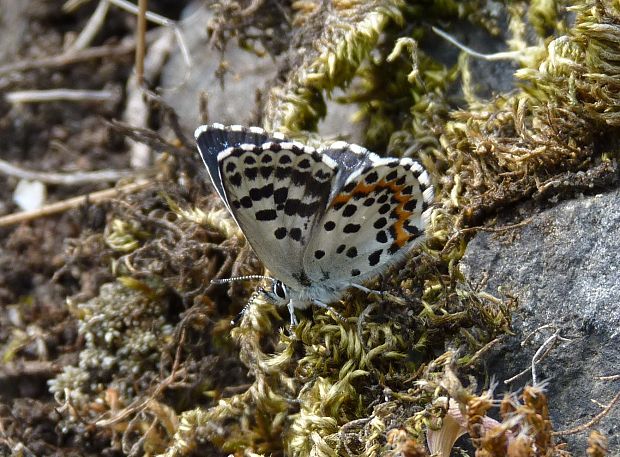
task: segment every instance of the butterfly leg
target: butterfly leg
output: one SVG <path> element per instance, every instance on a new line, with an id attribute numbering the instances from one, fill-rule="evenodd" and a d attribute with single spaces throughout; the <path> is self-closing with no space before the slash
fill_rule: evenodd
<path id="1" fill-rule="evenodd" d="M 298 325 L 298 321 L 295 314 L 293 303 L 290 300 L 287 305 L 288 311 L 289 309 L 291 328 L 297 327 L 296 326 Z"/>
<path id="2" fill-rule="evenodd" d="M 350 286 L 365 292 L 369 294 L 371 293 L 375 293 L 380 295 L 384 292 L 371 289 L 368 288 L 359 284 L 353 283 Z"/>
<path id="3" fill-rule="evenodd" d="M 378 295 L 382 299 L 390 301 L 399 305 L 404 306 L 407 304 L 405 300 L 392 294 L 388 292 L 371 289 L 368 288 L 359 284 L 352 283 L 351 286 L 368 294 L 374 294 Z"/>
<path id="4" fill-rule="evenodd" d="M 344 317 L 337 312 L 334 308 L 324 303 L 317 300 L 313 300 L 313 303 L 317 306 L 321 308 L 325 309 L 333 313 L 337 318 L 343 322 L 345 322 L 346 321 Z"/>

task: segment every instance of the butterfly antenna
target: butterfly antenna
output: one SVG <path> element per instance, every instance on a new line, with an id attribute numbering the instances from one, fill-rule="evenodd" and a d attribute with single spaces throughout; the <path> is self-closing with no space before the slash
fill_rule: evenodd
<path id="1" fill-rule="evenodd" d="M 222 279 L 215 279 L 211 280 L 211 284 L 222 284 L 239 281 L 249 280 L 264 279 L 272 281 L 276 280 L 273 278 L 261 275 L 248 275 L 246 276 L 241 276 Z"/>

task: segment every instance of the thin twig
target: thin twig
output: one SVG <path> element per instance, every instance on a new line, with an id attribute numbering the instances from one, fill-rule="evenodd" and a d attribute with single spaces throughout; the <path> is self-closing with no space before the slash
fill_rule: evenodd
<path id="1" fill-rule="evenodd" d="M 116 415 L 110 418 L 98 420 L 95 424 L 100 427 L 106 427 L 125 420 L 128 416 L 145 408 L 150 401 L 156 398 L 167 388 L 174 383 L 177 378 L 186 376 L 186 369 L 183 368 L 179 369 L 181 356 L 185 338 L 185 333 L 186 329 L 182 327 L 178 345 L 170 374 L 158 383 L 151 394 L 147 398 L 135 401 L 134 404 L 128 406 Z"/>
<path id="2" fill-rule="evenodd" d="M 0 379 L 6 381 L 7 378 L 19 378 L 23 380 L 26 376 L 36 376 L 41 377 L 45 376 L 50 377 L 62 371 L 62 366 L 55 362 L 49 361 L 34 361 L 4 362 L 0 369 Z"/>
<path id="3" fill-rule="evenodd" d="M 123 119 L 133 126 L 144 128 L 148 124 L 149 108 L 144 99 L 144 85 L 139 85 L 136 73 L 128 79 L 126 86 L 126 107 L 123 114 Z M 166 60 L 174 41 L 174 36 L 170 28 L 159 29 L 161 33 L 157 40 L 150 46 L 144 60 L 143 77 L 149 80 L 153 80 L 160 72 Z M 130 147 L 129 155 L 132 168 L 140 169 L 149 166 L 152 160 L 152 151 L 143 145 L 129 140 L 128 143 Z"/>
<path id="4" fill-rule="evenodd" d="M 568 430 L 552 432 L 552 435 L 557 436 L 563 436 L 575 434 L 583 431 L 593 426 L 602 420 L 620 400 L 620 390 L 607 406 L 598 414 L 588 422 L 580 426 L 578 426 Z"/>
<path id="5" fill-rule="evenodd" d="M 533 330 L 525 336 L 520 344 L 523 348 L 527 343 L 533 336 L 539 332 L 544 329 L 551 328 L 556 329 L 556 328 L 555 324 L 545 324 L 541 326 L 540 326 Z"/>
<path id="6" fill-rule="evenodd" d="M 533 218 L 529 217 L 520 222 L 500 227 L 490 227 L 480 226 L 461 228 L 456 231 L 448 240 L 445 244 L 442 252 L 446 252 L 450 245 L 460 236 L 467 233 L 472 232 L 478 232 L 480 231 L 494 233 L 501 233 L 525 226 L 531 222 Z"/>
<path id="7" fill-rule="evenodd" d="M 436 27 L 432 27 L 432 30 L 437 34 L 469 55 L 484 60 L 488 61 L 511 60 L 518 60 L 524 56 L 524 51 L 513 51 L 499 52 L 491 54 L 484 54 L 476 51 L 459 42 L 453 37 L 447 33 Z"/>
<path id="8" fill-rule="evenodd" d="M 104 90 L 86 90 L 64 89 L 36 90 L 30 90 L 9 92 L 5 96 L 7 101 L 14 104 L 23 103 L 35 103 L 61 101 L 106 101 L 118 99 L 118 94 L 112 91 Z"/>
<path id="9" fill-rule="evenodd" d="M 150 103 L 156 104 L 157 107 L 161 109 L 170 126 L 174 133 L 184 146 L 190 150 L 193 151 L 195 147 L 194 141 L 189 139 L 180 124 L 179 117 L 176 111 L 158 94 L 149 90 L 145 90 L 144 95 Z"/>
<path id="10" fill-rule="evenodd" d="M 145 16 L 147 20 L 159 25 L 172 28 L 176 38 L 187 68 L 191 68 L 192 64 L 191 56 L 180 29 L 177 22 L 152 12 L 146 11 Z M 110 0 L 111 3 L 122 9 L 135 15 L 139 15 L 139 8 L 135 5 L 125 0 Z"/>
<path id="11" fill-rule="evenodd" d="M 145 15 L 146 19 L 156 24 L 161 26 L 172 27 L 176 27 L 176 22 L 172 20 L 158 14 L 148 11 L 147 11 Z M 110 0 L 111 3 L 123 10 L 132 14 L 137 15 L 139 14 L 139 7 L 125 0 Z"/>
<path id="12" fill-rule="evenodd" d="M 35 210 L 22 212 L 0 217 L 0 227 L 8 226 L 60 213 L 74 208 L 86 202 L 95 203 L 111 199 L 120 193 L 128 193 L 137 191 L 145 188 L 152 184 L 152 181 L 142 180 L 137 182 L 116 188 L 108 189 L 54 203 Z"/>
<path id="13" fill-rule="evenodd" d="M 89 0 L 68 0 L 63 4 L 62 9 L 63 13 L 70 13 L 82 6 L 84 4 L 89 2 Z"/>
<path id="14" fill-rule="evenodd" d="M 531 368 L 532 384 L 537 385 L 536 363 L 542 360 L 549 352 L 555 343 L 560 337 L 559 332 L 561 331 L 558 330 L 542 344 L 535 353 L 531 361 Z"/>
<path id="15" fill-rule="evenodd" d="M 145 46 L 146 22 L 147 0 L 138 0 L 137 26 L 136 33 L 136 44 L 135 63 L 137 84 L 140 88 L 144 82 L 144 68 Z"/>
<path id="16" fill-rule="evenodd" d="M 565 342 L 571 342 L 571 340 L 564 338 L 559 335 L 560 330 L 558 330 L 542 344 L 536 352 L 531 361 L 530 367 L 525 369 L 508 379 L 504 380 L 504 384 L 509 384 L 529 372 L 531 372 L 533 384 L 536 385 L 536 364 L 543 360 L 552 349 L 553 343 L 557 340 Z M 546 324 L 536 329 L 525 337 L 520 346 L 523 346 L 527 340 L 531 338 L 531 336 L 542 329 L 550 327 L 556 327 L 552 324 Z"/>
<path id="17" fill-rule="evenodd" d="M 47 184 L 60 185 L 80 185 L 92 183 L 107 182 L 114 182 L 120 179 L 129 177 L 136 176 L 137 172 L 129 170 L 101 170 L 89 172 L 58 173 L 54 172 L 33 171 L 12 164 L 0 159 L 0 173 L 22 179 L 42 182 Z"/>
<path id="18" fill-rule="evenodd" d="M 121 134 L 126 136 L 132 140 L 146 145 L 155 151 L 160 152 L 171 152 L 177 154 L 187 154 L 188 151 L 185 148 L 181 148 L 169 143 L 156 132 L 150 129 L 137 127 L 119 121 L 114 120 L 110 121 L 105 121 L 108 125 Z"/>
<path id="19" fill-rule="evenodd" d="M 601 376 L 595 377 L 595 379 L 605 381 L 609 381 L 620 380 L 620 374 L 616 374 L 618 375 Z"/>
<path id="20" fill-rule="evenodd" d="M 475 353 L 467 363 L 465 366 L 471 366 L 479 360 L 482 355 L 487 352 L 498 343 L 501 341 L 501 337 L 498 337 L 491 341 L 485 345 Z"/>
<path id="21" fill-rule="evenodd" d="M 98 5 L 91 17 L 76 39 L 68 48 L 65 52 L 68 53 L 72 53 L 87 48 L 100 30 L 101 30 L 109 9 L 109 0 L 100 0 Z"/>
<path id="22" fill-rule="evenodd" d="M 135 49 L 135 41 L 132 39 L 127 39 L 116 45 L 107 45 L 85 49 L 80 51 L 53 56 L 21 61 L 0 66 L 0 75 L 15 72 L 46 68 L 56 68 L 61 67 L 79 62 L 106 57 L 122 56 L 131 52 Z"/>

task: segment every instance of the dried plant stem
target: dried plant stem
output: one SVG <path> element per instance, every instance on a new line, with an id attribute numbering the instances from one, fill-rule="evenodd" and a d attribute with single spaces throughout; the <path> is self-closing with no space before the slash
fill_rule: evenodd
<path id="1" fill-rule="evenodd" d="M 142 86 L 144 82 L 144 68 L 145 46 L 146 24 L 146 16 L 148 0 L 138 0 L 137 28 L 136 29 L 136 45 L 135 62 L 137 85 Z"/>
<path id="2" fill-rule="evenodd" d="M 560 330 L 556 330 L 556 332 L 546 340 L 538 349 L 532 358 L 530 366 L 519 373 L 508 379 L 504 380 L 504 384 L 508 384 L 529 372 L 531 372 L 533 386 L 537 384 L 537 379 L 536 364 L 542 361 L 551 351 L 556 341 L 571 342 L 571 340 L 564 338 L 560 336 Z M 547 328 L 553 328 L 554 324 L 546 324 L 536 329 L 525 337 L 520 346 L 524 346 L 527 341 L 532 337 L 532 335 L 541 330 Z"/>
<path id="3" fill-rule="evenodd" d="M 69 47 L 66 51 L 66 53 L 71 53 L 82 50 L 88 47 L 102 27 L 108 12 L 110 3 L 109 0 L 100 0 L 98 5 L 88 22 L 74 42 Z"/>
<path id="4" fill-rule="evenodd" d="M 186 376 L 186 369 L 180 367 L 181 363 L 182 348 L 184 347 L 186 327 L 181 327 L 181 331 L 173 364 L 170 375 L 158 383 L 151 394 L 147 398 L 141 399 L 137 399 L 133 404 L 128 406 L 114 416 L 106 419 L 100 419 L 95 424 L 100 427 L 105 427 L 123 421 L 133 413 L 142 409 L 152 400 L 156 399 L 159 395 L 179 378 Z"/>
<path id="5" fill-rule="evenodd" d="M 605 381 L 609 381 L 620 380 L 620 374 L 616 374 L 618 375 L 600 376 L 595 378 L 595 379 Z"/>
<path id="6" fill-rule="evenodd" d="M 482 355 L 486 353 L 491 349 L 498 343 L 500 342 L 502 338 L 498 337 L 488 343 L 478 350 L 465 365 L 466 367 L 474 365 L 480 358 Z"/>
<path id="7" fill-rule="evenodd" d="M 83 61 L 106 57 L 110 57 L 124 55 L 129 53 L 135 49 L 135 43 L 133 39 L 131 40 L 125 40 L 117 45 L 106 45 L 58 55 L 29 60 L 24 60 L 9 64 L 0 66 L 0 75 L 28 70 L 46 68 L 55 68 L 64 66 Z"/>
<path id="8" fill-rule="evenodd" d="M 538 349 L 533 357 L 531 361 L 531 371 L 532 383 L 535 387 L 537 384 L 537 377 L 536 364 L 544 359 L 551 350 L 558 339 L 563 339 L 559 334 L 561 330 L 557 330 L 554 334 L 547 339 Z"/>
<path id="9" fill-rule="evenodd" d="M 593 426 L 602 420 L 620 400 L 620 390 L 603 410 L 586 423 L 568 430 L 552 432 L 552 435 L 557 436 L 564 436 L 578 433 L 584 431 L 589 428 Z"/>
<path id="10" fill-rule="evenodd" d="M 176 27 L 176 22 L 163 16 L 157 14 L 149 11 L 145 11 L 145 16 L 147 20 L 161 26 L 172 27 Z M 124 0 L 108 0 L 113 4 L 121 9 L 134 15 L 138 15 L 140 10 L 138 6 L 128 1 Z"/>
<path id="11" fill-rule="evenodd" d="M 9 102 L 14 104 L 23 103 L 35 103 L 61 101 L 106 101 L 113 100 L 118 98 L 118 94 L 114 92 L 106 90 L 86 90 L 64 89 L 38 90 L 31 90 L 10 92 L 5 95 L 5 99 Z"/>
<path id="12" fill-rule="evenodd" d="M 432 30 L 437 34 L 467 54 L 480 59 L 488 61 L 511 60 L 517 60 L 523 56 L 525 52 L 519 51 L 513 51 L 501 52 L 490 54 L 486 54 L 480 53 L 459 42 L 453 37 L 447 33 L 436 27 L 432 27 Z"/>
<path id="13" fill-rule="evenodd" d="M 126 193 L 138 191 L 150 185 L 152 181 L 142 180 L 137 182 L 116 188 L 108 189 L 72 198 L 45 206 L 36 210 L 22 212 L 0 217 L 0 227 L 4 227 L 60 213 L 74 208 L 86 202 L 96 203 L 107 200 L 114 197 L 120 193 Z"/>
<path id="14" fill-rule="evenodd" d="M 34 171 L 17 166 L 0 159 L 0 173 L 22 179 L 39 181 L 47 184 L 62 185 L 81 185 L 90 183 L 107 182 L 114 182 L 120 179 L 135 176 L 137 172 L 129 170 L 102 170 L 87 172 L 62 173 Z"/>
<path id="15" fill-rule="evenodd" d="M 128 79 L 126 87 L 126 107 L 123 115 L 123 119 L 132 125 L 143 129 L 147 126 L 149 114 L 149 107 L 146 102 L 144 96 L 145 92 L 144 85 L 138 82 L 138 71 L 136 68 L 136 74 Z M 174 37 L 170 29 L 160 29 L 161 33 L 157 40 L 150 46 L 148 52 L 142 60 L 143 64 L 142 77 L 147 79 L 153 79 L 160 72 L 173 45 L 174 41 Z M 150 166 L 152 159 L 152 151 L 143 144 L 128 140 L 130 160 L 131 168 L 140 169 Z"/>
<path id="16" fill-rule="evenodd" d="M 191 58 L 184 38 L 177 23 L 174 21 L 165 17 L 149 11 L 145 11 L 145 18 L 149 21 L 161 26 L 169 27 L 173 29 L 177 41 L 186 65 L 189 69 L 191 66 Z M 109 0 L 111 3 L 120 8 L 135 15 L 139 15 L 139 7 L 125 0 Z"/>

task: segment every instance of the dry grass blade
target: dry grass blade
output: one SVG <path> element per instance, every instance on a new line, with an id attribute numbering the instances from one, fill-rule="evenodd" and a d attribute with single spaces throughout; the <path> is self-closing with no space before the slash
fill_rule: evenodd
<path id="1" fill-rule="evenodd" d="M 24 222 L 28 222 L 39 218 L 57 214 L 77 207 L 87 202 L 96 203 L 110 199 L 121 193 L 135 192 L 151 185 L 151 181 L 138 181 L 138 182 L 119 187 L 119 188 L 108 189 L 54 203 L 43 207 L 37 210 L 27 211 L 0 217 L 0 227 L 4 227 L 13 225 Z"/>
<path id="2" fill-rule="evenodd" d="M 62 185 L 80 185 L 99 182 L 108 182 L 117 181 L 121 179 L 136 176 L 138 172 L 127 170 L 103 170 L 88 172 L 61 173 L 36 171 L 28 170 L 0 159 L 0 173 L 22 179 L 40 181 L 47 184 Z"/>

